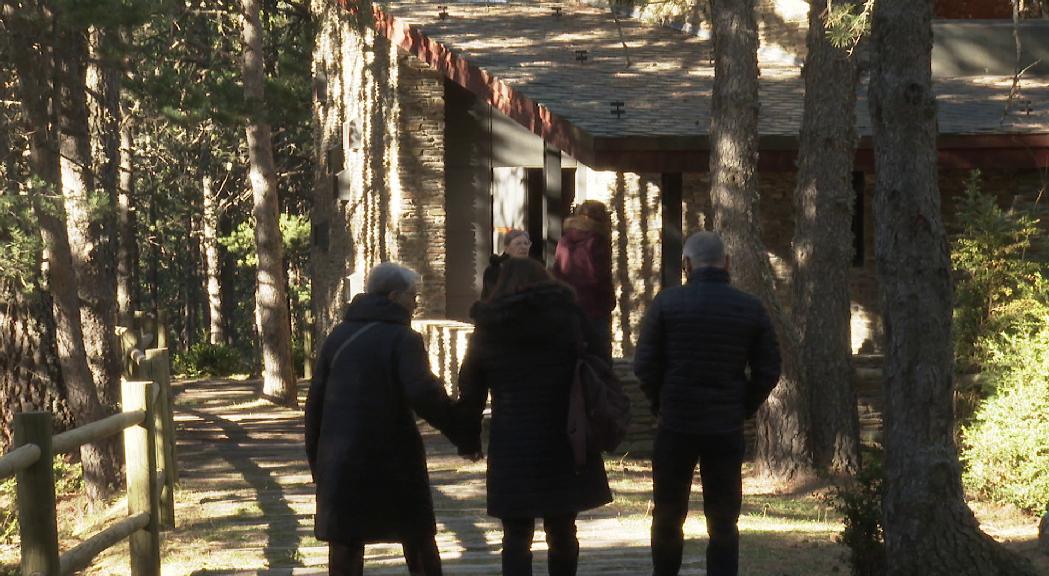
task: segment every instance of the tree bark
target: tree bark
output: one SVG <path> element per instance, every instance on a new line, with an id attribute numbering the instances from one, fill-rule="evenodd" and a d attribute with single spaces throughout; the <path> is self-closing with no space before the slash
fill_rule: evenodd
<path id="1" fill-rule="evenodd" d="M 66 226 L 73 257 L 74 271 L 78 279 L 78 291 L 82 303 L 81 314 L 85 345 L 94 381 L 102 404 L 111 409 L 119 404 L 121 363 L 115 330 L 116 314 L 116 290 L 111 235 L 115 226 L 111 221 L 112 207 L 109 196 L 100 197 L 104 207 L 93 218 L 92 197 L 95 185 L 85 78 L 87 55 L 87 32 L 64 24 L 58 27 L 55 58 L 60 76 L 59 137 L 63 194 L 67 216 Z"/>
<path id="2" fill-rule="evenodd" d="M 0 305 L 0 451 L 7 451 L 11 446 L 14 415 L 22 411 L 39 410 L 52 412 L 57 430 L 68 429 L 73 425 L 73 418 L 65 398 L 64 385 L 55 350 L 55 331 L 50 312 L 50 297 L 38 286 L 29 294 L 7 286 L 0 291 L 2 298 Z"/>
<path id="3" fill-rule="evenodd" d="M 731 269 L 735 282 L 742 288 L 758 296 L 768 310 L 778 335 L 783 359 L 783 377 L 758 415 L 757 465 L 762 472 L 784 483 L 800 481 L 813 474 L 809 432 L 808 400 L 800 378 L 796 336 L 774 293 L 775 280 L 766 249 L 761 239 L 758 215 L 758 74 L 757 51 L 758 39 L 753 0 L 711 0 L 714 34 L 715 76 L 712 101 L 710 139 L 712 143 L 710 165 L 712 189 L 711 196 L 715 228 L 722 236 L 731 259 Z"/>
<path id="4" fill-rule="evenodd" d="M 869 91 L 877 172 L 875 201 L 876 257 L 886 336 L 885 392 L 886 398 L 885 429 L 886 471 L 883 513 L 889 576 L 1033 575 L 1035 570 L 1019 557 L 1008 552 L 983 533 L 965 501 L 954 431 L 951 269 L 941 211 L 937 177 L 937 117 L 931 77 L 932 1 L 878 0 L 872 17 L 873 67 Z"/>
<path id="5" fill-rule="evenodd" d="M 260 5 L 259 0 L 241 0 L 244 44 L 243 77 L 246 101 L 253 114 L 246 128 L 250 167 L 249 176 L 253 192 L 256 248 L 258 261 L 256 301 L 260 323 L 263 358 L 263 396 L 276 403 L 292 407 L 297 406 L 297 388 L 291 353 L 289 315 L 281 233 L 279 227 L 277 190 L 270 127 L 267 117 L 264 93 L 264 61 L 262 47 L 262 28 L 259 15 Z"/>
<path id="6" fill-rule="evenodd" d="M 202 155 L 201 175 L 203 202 L 203 212 L 202 227 L 205 262 L 209 326 L 209 343 L 214 344 L 227 344 L 224 326 L 222 306 L 221 263 L 218 241 L 218 231 L 220 203 L 213 185 L 212 166 L 210 159 L 209 142 L 206 138 Z"/>
<path id="7" fill-rule="evenodd" d="M 201 235 L 198 201 L 195 194 L 190 193 L 185 200 L 186 205 L 190 212 L 188 236 L 183 255 L 183 277 L 184 281 L 181 290 L 183 310 L 181 347 L 188 349 L 194 345 L 199 337 L 203 305 L 201 296 L 200 251 L 200 233 Z"/>
<path id="8" fill-rule="evenodd" d="M 137 305 L 134 286 L 137 267 L 135 256 L 137 249 L 133 208 L 134 186 L 134 147 L 130 118 L 122 113 L 120 129 L 120 153 L 117 200 L 116 205 L 117 236 L 116 277 L 116 302 L 118 318 L 124 326 L 130 326 L 132 317 Z"/>
<path id="9" fill-rule="evenodd" d="M 851 186 L 853 158 L 856 141 L 855 117 L 857 66 L 849 51 L 832 46 L 826 34 L 823 15 L 829 4 L 829 0 L 813 0 L 810 5 L 806 63 L 803 69 L 805 85 L 804 113 L 801 126 L 797 182 L 794 199 L 795 224 L 793 241 L 794 257 L 792 318 L 799 335 L 800 367 L 804 370 L 810 402 L 813 458 L 817 468 L 834 472 L 855 473 L 860 465 L 858 414 L 851 362 L 849 272 L 852 260 L 851 222 L 855 194 Z"/>
<path id="10" fill-rule="evenodd" d="M 30 166 L 38 184 L 31 190 L 34 214 L 39 223 L 47 272 L 48 289 L 51 293 L 58 358 L 69 405 L 77 425 L 83 425 L 103 417 L 105 413 L 99 401 L 85 351 L 77 291 L 77 278 L 73 269 L 73 259 L 66 230 L 62 203 L 55 200 L 62 185 L 56 112 L 59 78 L 52 60 L 52 14 L 38 3 L 26 2 L 19 8 L 7 3 L 2 7 L 5 23 L 12 36 L 12 59 L 18 72 L 20 97 L 30 133 Z M 100 501 L 113 493 L 122 469 L 111 440 L 82 446 L 81 454 L 86 492 L 92 501 Z"/>

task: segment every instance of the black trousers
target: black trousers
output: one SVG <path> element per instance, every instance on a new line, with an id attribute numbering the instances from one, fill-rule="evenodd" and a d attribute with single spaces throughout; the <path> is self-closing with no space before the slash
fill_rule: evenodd
<path id="1" fill-rule="evenodd" d="M 402 547 L 410 576 L 442 576 L 442 571 L 440 558 L 434 535 L 427 534 L 409 536 L 401 539 Z M 342 543 L 331 541 L 329 545 L 329 576 L 362 576 L 364 560 L 364 542 Z"/>
<path id="2" fill-rule="evenodd" d="M 579 548 L 576 532 L 576 513 L 544 517 L 543 521 L 548 547 L 548 567 L 550 576 L 575 576 L 578 562 Z M 508 518 L 503 520 L 503 539 L 502 562 L 503 576 L 532 576 L 532 556 L 531 547 L 535 530 L 535 518 Z"/>
<path id="3" fill-rule="evenodd" d="M 683 525 L 688 512 L 688 504 L 692 480 L 697 463 L 699 464 L 703 493 L 703 506 L 709 538 L 706 554 L 708 576 L 738 576 L 739 537 L 737 525 L 741 509 L 742 497 L 741 467 L 745 448 L 742 432 L 723 435 L 691 435 L 674 432 L 661 427 L 656 436 L 653 458 L 654 503 L 651 545 L 653 560 L 653 576 L 676 576 L 680 569 L 684 544 Z"/>

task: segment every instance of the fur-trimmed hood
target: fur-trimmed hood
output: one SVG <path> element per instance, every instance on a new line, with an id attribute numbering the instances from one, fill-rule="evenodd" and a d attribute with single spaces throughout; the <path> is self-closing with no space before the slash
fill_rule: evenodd
<path id="1" fill-rule="evenodd" d="M 577 337 L 575 324 L 579 313 L 573 289 L 560 282 L 553 281 L 532 287 L 522 292 L 498 298 L 490 301 L 477 303 L 472 312 L 478 329 L 494 339 L 518 343 L 564 339 L 568 341 Z"/>

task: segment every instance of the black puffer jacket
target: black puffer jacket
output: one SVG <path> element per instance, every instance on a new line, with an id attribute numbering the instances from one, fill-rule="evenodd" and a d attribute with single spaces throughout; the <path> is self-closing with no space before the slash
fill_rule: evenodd
<path id="1" fill-rule="evenodd" d="M 365 294 L 358 295 L 349 306 L 344 321 L 333 330 L 322 346 L 305 408 L 306 451 L 317 489 L 316 537 L 321 540 L 346 542 L 359 539 L 368 542 L 399 541 L 402 534 L 435 533 L 435 521 L 424 449 L 412 410 L 443 432 L 452 426 L 451 403 L 439 381 L 431 372 L 421 336 L 410 328 L 408 311 L 384 297 Z M 331 366 L 333 355 L 352 335 L 372 321 L 377 323 L 344 348 Z"/>
<path id="2" fill-rule="evenodd" d="M 459 383 L 461 396 L 458 408 L 463 411 L 464 439 L 463 452 L 480 451 L 481 414 L 490 391 L 492 396 L 492 412 L 488 458 L 487 487 L 489 515 L 501 518 L 540 517 L 580 511 L 600 506 L 612 501 L 603 464 L 599 454 L 588 455 L 586 467 L 577 475 L 566 429 L 568 397 L 583 328 L 582 316 L 569 287 L 553 283 L 475 306 L 476 327 L 461 371 Z"/>
<path id="3" fill-rule="evenodd" d="M 674 431 L 693 434 L 721 434 L 742 430 L 745 417 L 752 415 L 766 399 L 779 380 L 780 358 L 777 340 L 766 311 L 758 299 L 730 286 L 728 271 L 714 268 L 704 268 L 692 273 L 686 285 L 665 290 L 658 295 L 646 313 L 635 353 L 634 371 L 660 420 L 660 425 Z"/>

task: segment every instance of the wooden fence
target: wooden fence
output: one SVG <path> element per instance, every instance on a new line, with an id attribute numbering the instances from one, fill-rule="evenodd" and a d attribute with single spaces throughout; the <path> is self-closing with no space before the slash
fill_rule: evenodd
<path id="1" fill-rule="evenodd" d="M 167 350 L 159 349 L 133 355 L 136 377 L 149 376 L 152 380 L 130 380 L 122 383 L 122 412 L 56 435 L 52 434 L 52 416 L 46 412 L 23 412 L 15 416 L 15 448 L 0 459 L 0 480 L 17 475 L 16 497 L 20 530 L 22 576 L 65 576 L 84 569 L 102 552 L 127 538 L 130 542 L 130 563 L 132 576 L 160 576 L 160 530 L 174 528 L 174 484 L 177 472 L 174 463 L 174 439 Z M 128 516 L 101 531 L 63 554 L 59 554 L 55 486 L 53 467 L 54 455 L 73 451 L 122 432 L 126 467 Z"/>

